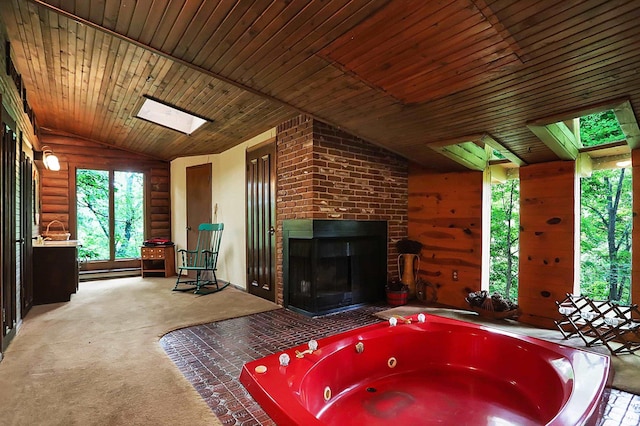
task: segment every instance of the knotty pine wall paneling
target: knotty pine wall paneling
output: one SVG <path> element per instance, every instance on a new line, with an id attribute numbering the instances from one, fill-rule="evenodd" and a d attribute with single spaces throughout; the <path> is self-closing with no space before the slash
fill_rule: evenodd
<path id="1" fill-rule="evenodd" d="M 408 233 L 409 238 L 420 241 L 423 245 L 421 255 L 419 277 L 437 288 L 437 302 L 451 306 L 463 308 L 468 307 L 465 298 L 469 292 L 481 290 L 482 244 L 482 207 L 483 173 L 475 171 L 452 173 L 433 173 L 413 164 L 409 168 Z M 453 271 L 457 271 L 457 281 L 453 276 Z"/>
<path id="2" fill-rule="evenodd" d="M 526 166 L 520 169 L 520 196 L 521 200 L 520 221 L 520 229 L 519 297 L 518 301 L 523 313 L 519 320 L 536 326 L 554 328 L 553 320 L 559 318 L 555 301 L 562 300 L 567 293 L 574 293 L 576 255 L 580 250 L 576 238 L 577 224 L 579 219 L 578 208 L 579 192 L 577 193 L 578 178 L 575 172 L 575 163 L 571 161 L 557 161 Z"/>

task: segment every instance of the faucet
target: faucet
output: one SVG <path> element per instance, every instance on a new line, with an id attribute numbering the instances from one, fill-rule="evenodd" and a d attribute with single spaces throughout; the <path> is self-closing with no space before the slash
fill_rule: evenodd
<path id="1" fill-rule="evenodd" d="M 406 318 L 401 315 L 392 315 L 391 317 L 396 319 L 396 321 L 401 321 L 406 324 L 411 324 L 411 320 L 410 318 Z"/>
<path id="2" fill-rule="evenodd" d="M 310 340 L 308 343 L 308 349 L 303 351 L 300 351 L 296 350 L 296 357 L 298 358 L 302 358 L 307 354 L 312 354 L 318 348 L 318 344 L 316 340 Z"/>

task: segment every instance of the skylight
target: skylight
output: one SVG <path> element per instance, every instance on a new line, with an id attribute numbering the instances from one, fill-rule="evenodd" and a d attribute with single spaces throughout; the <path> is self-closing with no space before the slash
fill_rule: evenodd
<path id="1" fill-rule="evenodd" d="M 613 110 L 607 110 L 582 116 L 580 118 L 580 140 L 585 147 L 590 147 L 607 144 L 611 142 L 624 141 L 626 138 L 624 133 Z"/>
<path id="2" fill-rule="evenodd" d="M 145 98 L 143 104 L 137 114 L 137 117 L 154 123 L 189 135 L 208 121 L 188 113 L 157 101 L 153 100 L 149 98 Z"/>

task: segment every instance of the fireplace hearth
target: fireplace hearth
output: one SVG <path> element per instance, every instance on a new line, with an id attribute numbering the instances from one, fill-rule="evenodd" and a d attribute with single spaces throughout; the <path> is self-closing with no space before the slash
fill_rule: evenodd
<path id="1" fill-rule="evenodd" d="M 387 221 L 376 221 L 295 219 L 283 221 L 283 278 L 285 307 L 307 315 L 323 315 L 383 300 L 386 279 L 387 249 Z"/>

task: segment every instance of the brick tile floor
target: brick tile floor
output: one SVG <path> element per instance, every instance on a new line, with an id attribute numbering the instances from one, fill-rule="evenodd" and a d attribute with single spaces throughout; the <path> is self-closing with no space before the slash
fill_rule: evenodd
<path id="1" fill-rule="evenodd" d="M 223 425 L 240 425 L 247 426 L 275 424 L 247 392 L 238 380 L 243 364 L 306 342 L 379 321 L 373 313 L 390 307 L 382 305 L 364 307 L 317 318 L 311 318 L 283 309 L 177 330 L 162 337 L 160 343 L 168 355 L 211 408 Z M 613 389 L 600 426 L 634 426 L 640 424 L 640 396 Z"/>

